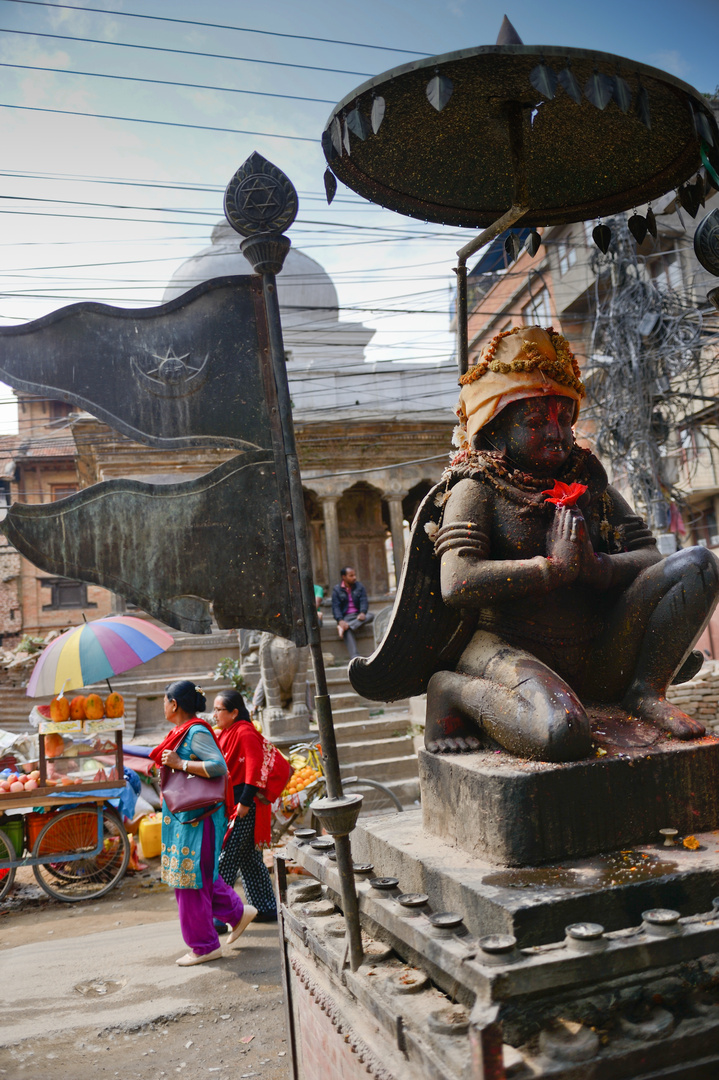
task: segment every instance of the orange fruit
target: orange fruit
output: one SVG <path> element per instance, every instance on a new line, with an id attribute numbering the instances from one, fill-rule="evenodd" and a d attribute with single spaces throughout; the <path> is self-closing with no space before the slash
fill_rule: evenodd
<path id="1" fill-rule="evenodd" d="M 83 695 L 79 695 L 70 700 L 69 711 L 69 717 L 73 720 L 85 720 L 85 698 Z"/>
<path id="2" fill-rule="evenodd" d="M 44 736 L 45 755 L 49 757 L 57 757 L 62 755 L 65 743 L 62 736 L 54 732 Z"/>
<path id="3" fill-rule="evenodd" d="M 64 696 L 60 695 L 52 700 L 50 704 L 50 717 L 53 722 L 64 722 L 68 720 L 70 715 L 70 704 Z"/>
<path id="4" fill-rule="evenodd" d="M 105 714 L 104 704 L 101 697 L 97 694 L 89 694 L 85 701 L 85 712 L 87 720 L 100 720 Z"/>

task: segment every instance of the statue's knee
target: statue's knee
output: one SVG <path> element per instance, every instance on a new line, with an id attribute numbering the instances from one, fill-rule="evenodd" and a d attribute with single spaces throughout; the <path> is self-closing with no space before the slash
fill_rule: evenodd
<path id="1" fill-rule="evenodd" d="M 716 592 L 719 588 L 719 561 L 710 549 L 700 546 L 693 546 L 677 552 L 667 557 L 663 565 L 666 573 L 678 582 L 693 576 L 699 579 L 702 586 L 705 590 Z"/>
<path id="2" fill-rule="evenodd" d="M 579 699 L 565 684 L 536 686 L 533 692 L 524 694 L 532 714 L 531 728 L 539 744 L 539 754 L 533 755 L 543 760 L 560 762 L 581 759 L 591 752 L 592 737 L 588 717 Z"/>

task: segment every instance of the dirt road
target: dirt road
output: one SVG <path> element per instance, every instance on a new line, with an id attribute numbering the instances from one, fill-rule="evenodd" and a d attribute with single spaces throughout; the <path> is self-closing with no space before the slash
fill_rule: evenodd
<path id="1" fill-rule="evenodd" d="M 69 905 L 50 900 L 35 887 L 27 870 L 17 875 L 24 883 L 12 898 L 0 905 L 0 1079 L 10 1080 L 96 1080 L 103 1077 L 148 1080 L 183 1075 L 189 1080 L 206 1076 L 210 1080 L 290 1080 L 283 1010 L 276 925 L 252 925 L 221 960 L 191 968 L 178 968 L 174 960 L 186 951 L 179 932 L 174 894 L 160 884 L 156 859 L 148 872 L 127 877 L 118 887 L 97 902 Z"/>

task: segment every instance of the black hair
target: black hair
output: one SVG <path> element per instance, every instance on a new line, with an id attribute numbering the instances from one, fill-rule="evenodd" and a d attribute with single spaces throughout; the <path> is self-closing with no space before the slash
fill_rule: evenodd
<path id="1" fill-rule="evenodd" d="M 345 577 L 348 572 L 353 569 L 353 567 L 348 565 L 349 566 L 342 567 L 340 573 L 341 573 L 341 577 Z"/>
<path id="2" fill-rule="evenodd" d="M 179 708 L 189 715 L 193 716 L 206 710 L 206 698 L 200 689 L 190 680 L 179 680 L 168 685 L 165 690 L 165 694 L 168 700 L 175 700 Z"/>
<path id="3" fill-rule="evenodd" d="M 250 719 L 248 711 L 244 700 L 241 694 L 237 691 L 233 689 L 229 690 L 219 691 L 217 695 L 220 699 L 224 708 L 230 712 L 236 709 L 238 710 L 238 719 L 246 720 Z"/>

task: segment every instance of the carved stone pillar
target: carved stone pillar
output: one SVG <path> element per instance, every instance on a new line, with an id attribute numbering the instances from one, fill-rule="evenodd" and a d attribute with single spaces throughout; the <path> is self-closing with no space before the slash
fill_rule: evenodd
<path id="1" fill-rule="evenodd" d="M 340 495 L 321 495 L 320 499 L 324 518 L 329 584 L 330 591 L 340 580 L 341 558 L 337 505 Z"/>
<path id="2" fill-rule="evenodd" d="M 387 502 L 393 550 L 393 558 L 396 582 L 398 587 L 404 556 L 404 517 L 402 507 L 402 502 L 405 493 L 387 493 L 384 497 Z"/>

